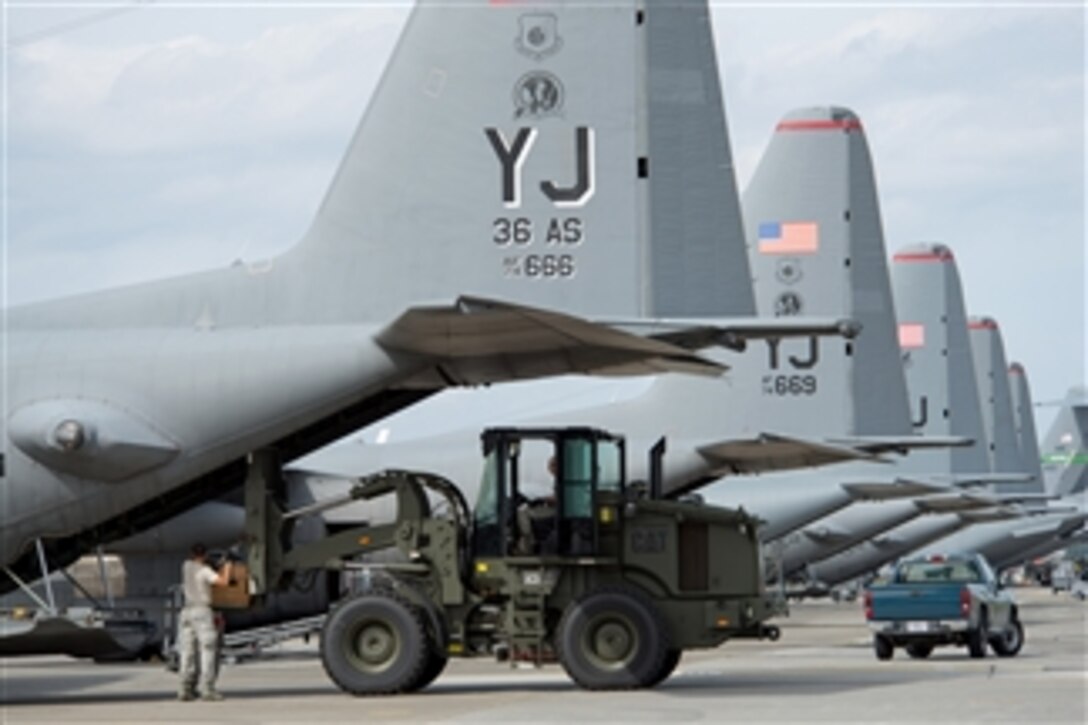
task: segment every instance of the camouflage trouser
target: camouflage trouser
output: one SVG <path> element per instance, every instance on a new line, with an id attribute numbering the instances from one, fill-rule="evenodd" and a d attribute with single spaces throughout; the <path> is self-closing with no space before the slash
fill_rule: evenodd
<path id="1" fill-rule="evenodd" d="M 178 644 L 180 656 L 181 691 L 192 693 L 196 691 L 199 659 L 200 690 L 205 694 L 215 691 L 215 682 L 218 672 L 218 635 L 212 610 L 206 607 L 186 607 L 181 611 L 178 635 Z"/>

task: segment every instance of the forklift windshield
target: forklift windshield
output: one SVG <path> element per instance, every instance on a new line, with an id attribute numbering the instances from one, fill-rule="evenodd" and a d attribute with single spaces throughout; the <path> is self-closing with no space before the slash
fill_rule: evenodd
<path id="1" fill-rule="evenodd" d="M 505 499 L 509 492 L 503 489 L 508 489 L 505 458 L 507 450 L 505 446 L 496 446 L 487 452 L 476 504 L 474 509 L 473 546 L 476 556 L 501 556 L 504 552 L 503 512 L 507 507 Z"/>
<path id="2" fill-rule="evenodd" d="M 592 442 L 580 439 L 564 440 L 562 460 L 562 475 L 559 482 L 562 488 L 562 509 L 566 518 L 587 518 L 592 517 L 594 471 L 594 446 Z"/>
<path id="3" fill-rule="evenodd" d="M 598 538 L 596 508 L 598 491 L 621 493 L 625 474 L 622 441 L 589 429 L 522 430 L 496 429 L 484 433 L 485 464 L 474 515 L 474 556 L 594 555 Z"/>

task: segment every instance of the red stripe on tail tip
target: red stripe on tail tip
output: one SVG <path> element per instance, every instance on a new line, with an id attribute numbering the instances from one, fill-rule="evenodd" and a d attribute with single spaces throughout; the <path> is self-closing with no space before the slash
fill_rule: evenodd
<path id="1" fill-rule="evenodd" d="M 942 250 L 935 252 L 899 253 L 894 255 L 893 262 L 949 262 L 954 261 L 954 257 L 950 250 Z"/>
<path id="2" fill-rule="evenodd" d="M 776 131 L 805 131 L 828 130 L 842 130 L 846 131 L 855 130 L 862 131 L 861 121 L 857 119 L 837 119 L 817 120 L 788 120 L 780 122 L 776 127 Z"/>
<path id="3" fill-rule="evenodd" d="M 994 320 L 988 319 L 983 319 L 981 320 L 973 320 L 969 322 L 968 327 L 973 330 L 998 330 L 998 325 Z"/>

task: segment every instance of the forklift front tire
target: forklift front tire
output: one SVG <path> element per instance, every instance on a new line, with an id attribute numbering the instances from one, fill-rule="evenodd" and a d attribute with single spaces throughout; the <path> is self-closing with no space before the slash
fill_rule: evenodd
<path id="1" fill-rule="evenodd" d="M 665 628 L 652 602 L 635 589 L 624 588 L 596 592 L 569 605 L 558 627 L 557 646 L 559 659 L 569 676 L 582 687 L 593 690 L 651 688 L 670 674 L 668 666 L 670 648 L 666 640 Z"/>
<path id="2" fill-rule="evenodd" d="M 425 675 L 431 674 L 430 663 L 435 677 L 442 670 L 430 661 L 434 655 L 423 623 L 416 609 L 393 593 L 381 590 L 342 601 L 331 611 L 322 630 L 321 645 L 321 658 L 327 674 L 342 690 L 355 695 L 391 694 L 413 690 L 421 686 Z"/>

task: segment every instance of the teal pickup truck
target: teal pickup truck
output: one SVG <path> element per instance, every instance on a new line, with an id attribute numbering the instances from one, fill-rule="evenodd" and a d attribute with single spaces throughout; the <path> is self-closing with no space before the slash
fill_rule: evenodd
<path id="1" fill-rule="evenodd" d="M 989 645 L 998 656 L 1015 656 L 1024 643 L 1024 633 L 1015 601 L 1000 584 L 984 557 L 978 554 L 950 555 L 906 560 L 899 564 L 889 582 L 870 586 L 865 592 L 863 599 L 866 617 L 873 632 L 874 651 L 878 660 L 891 660 L 896 647 L 904 647 L 912 658 L 927 658 L 938 645 L 967 646 L 971 657 L 983 658 Z"/>

